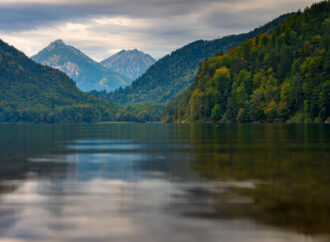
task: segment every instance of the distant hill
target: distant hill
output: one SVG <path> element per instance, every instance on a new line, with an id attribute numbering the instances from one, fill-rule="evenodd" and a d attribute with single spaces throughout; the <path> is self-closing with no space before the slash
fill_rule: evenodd
<path id="1" fill-rule="evenodd" d="M 324 1 L 313 5 L 302 13 L 300 11 L 286 20 L 278 29 L 271 34 L 261 34 L 252 39 L 245 42 L 225 55 L 220 55 L 206 61 L 201 67 L 196 79 L 187 92 L 176 99 L 167 109 L 170 119 L 179 122 L 183 121 L 261 122 L 285 121 L 302 123 L 307 122 L 323 122 L 330 119 L 330 1 Z"/>
<path id="2" fill-rule="evenodd" d="M 76 82 L 78 88 L 84 91 L 99 90 L 104 90 L 111 91 L 129 84 L 129 79 L 113 71 L 103 67 L 103 66 L 90 58 L 79 50 L 71 46 L 67 45 L 61 40 L 56 40 L 47 47 L 40 51 L 38 54 L 31 57 L 35 62 L 42 64 L 58 69 L 64 72 Z"/>
<path id="3" fill-rule="evenodd" d="M 154 64 L 156 60 L 149 55 L 142 52 L 136 49 L 132 50 L 123 50 L 108 58 L 99 63 L 103 65 L 103 66 L 116 72 L 127 78 L 132 81 L 136 79 L 146 72 L 149 67 Z"/>
<path id="4" fill-rule="evenodd" d="M 221 50 L 227 52 L 229 49 L 237 46 L 246 40 L 252 38 L 260 33 L 271 32 L 279 26 L 291 14 L 285 14 L 267 24 L 248 33 L 228 36 L 223 38 L 210 41 L 199 40 L 181 48 L 164 57 L 159 60 L 147 70 L 147 72 L 127 87 L 108 94 L 99 93 L 99 96 L 105 99 L 122 104 L 126 104 L 142 102 L 166 102 L 174 98 L 179 93 L 186 89 L 193 81 L 197 74 L 199 65 L 208 58 L 212 57 Z"/>
<path id="5" fill-rule="evenodd" d="M 0 40 L 0 122 L 19 122 L 23 121 L 32 122 L 88 122 L 106 120 L 113 120 L 120 107 L 115 104 L 111 104 L 106 101 L 97 98 L 89 94 L 84 93 L 77 88 L 73 80 L 61 71 L 45 66 L 36 63 L 19 51 L 13 47 Z"/>

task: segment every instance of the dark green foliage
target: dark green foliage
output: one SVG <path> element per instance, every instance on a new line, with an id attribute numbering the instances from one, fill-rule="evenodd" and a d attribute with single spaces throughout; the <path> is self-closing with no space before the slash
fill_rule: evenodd
<path id="1" fill-rule="evenodd" d="M 189 90 L 188 90 L 168 106 L 168 120 L 183 121 L 209 121 L 242 122 L 288 121 L 299 122 L 324 122 L 330 115 L 330 49 L 330 4 L 328 0 L 308 7 L 303 13 L 299 12 L 287 19 L 284 24 L 271 34 L 267 33 L 261 34 L 250 40 L 244 42 L 241 46 L 231 50 L 225 55 L 220 54 L 202 64 L 197 77 Z"/>
<path id="2" fill-rule="evenodd" d="M 93 93 L 100 97 L 121 104 L 127 104 L 141 102 L 158 102 L 163 103 L 174 98 L 179 93 L 186 89 L 194 80 L 198 71 L 199 66 L 205 59 L 213 57 L 216 53 L 220 54 L 224 51 L 226 52 L 230 49 L 239 45 L 244 41 L 254 37 L 258 34 L 266 32 L 271 32 L 285 20 L 290 14 L 287 14 L 282 16 L 262 27 L 258 28 L 251 32 L 245 34 L 233 35 L 211 41 L 207 41 L 199 40 L 175 51 L 169 55 L 162 58 L 147 70 L 148 71 L 129 86 L 125 88 L 121 88 L 111 93 Z"/>
<path id="3" fill-rule="evenodd" d="M 116 112 L 120 110 L 119 106 L 97 98 L 89 94 L 84 93 L 77 88 L 75 84 L 67 75 L 60 71 L 38 64 L 31 60 L 22 53 L 0 40 L 0 122 L 19 122 L 23 121 L 28 122 L 89 122 L 107 120 L 114 120 Z"/>
<path id="4" fill-rule="evenodd" d="M 166 106 L 166 104 L 153 103 L 135 103 L 137 104 L 132 104 L 124 108 L 119 112 L 117 113 L 116 118 L 117 121 L 126 122 L 158 122 L 162 121 L 163 116 Z"/>

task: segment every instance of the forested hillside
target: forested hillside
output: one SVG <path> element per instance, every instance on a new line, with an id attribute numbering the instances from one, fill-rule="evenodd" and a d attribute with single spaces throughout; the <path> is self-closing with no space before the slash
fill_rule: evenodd
<path id="1" fill-rule="evenodd" d="M 120 109 L 119 105 L 112 104 L 88 94 L 84 93 L 77 88 L 75 84 L 67 75 L 60 71 L 36 63 L 30 59 L 13 47 L 0 40 L 0 122 L 17 122 L 21 121 L 34 122 L 89 122 L 105 120 L 113 120 L 116 114 Z"/>
<path id="2" fill-rule="evenodd" d="M 280 28 L 271 34 L 265 33 L 243 43 L 240 47 L 230 50 L 228 54 L 220 55 L 206 61 L 200 68 L 198 75 L 191 88 L 168 107 L 168 119 L 176 121 L 209 121 L 240 122 L 290 121 L 295 122 L 323 122 L 330 117 L 330 2 L 324 1 L 307 8 L 303 13 L 299 12 L 288 18 Z"/>
<path id="3" fill-rule="evenodd" d="M 174 98 L 179 93 L 186 89 L 194 80 L 198 71 L 199 65 L 207 58 L 215 57 L 213 56 L 221 50 L 227 52 L 230 48 L 235 47 L 247 40 L 261 33 L 271 32 L 282 23 L 291 14 L 286 14 L 259 28 L 245 34 L 233 35 L 211 41 L 207 41 L 199 40 L 181 48 L 162 58 L 147 70 L 148 71 L 129 86 L 125 88 L 121 88 L 111 93 L 94 93 L 103 98 L 108 100 L 122 104 L 125 104 L 141 102 L 166 102 Z"/>

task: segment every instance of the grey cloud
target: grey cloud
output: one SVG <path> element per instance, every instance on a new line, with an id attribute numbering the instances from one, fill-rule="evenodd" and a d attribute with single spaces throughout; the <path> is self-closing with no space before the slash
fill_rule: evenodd
<path id="1" fill-rule="evenodd" d="M 35 3 L 31 4 L 25 3 L 0 5 L 0 29 L 8 31 L 17 31 L 33 29 L 37 27 L 48 26 L 56 23 L 70 21 L 77 21 L 86 19 L 97 16 L 128 16 L 132 18 L 145 18 L 154 19 L 163 18 L 164 21 L 174 16 L 186 16 L 192 13 L 197 13 L 201 10 L 215 3 L 235 4 L 245 0 L 165 0 L 116 0 L 104 1 L 100 0 L 96 1 L 71 1 L 60 4 L 47 4 Z M 222 9 L 216 9 L 218 12 Z"/>
<path id="2" fill-rule="evenodd" d="M 55 4 L 50 0 L 48 5 L 44 3 L 24 4 L 0 4 L 0 30 L 11 32 L 34 29 L 34 28 L 53 25 L 63 22 L 87 21 L 89 18 L 101 16 L 127 16 L 131 18 L 135 18 L 160 19 L 165 23 L 171 23 L 171 21 L 175 21 L 174 17 L 182 17 L 180 25 L 185 24 L 196 24 L 225 29 L 240 29 L 249 27 L 253 24 L 260 23 L 265 19 L 265 15 L 269 16 L 266 6 L 257 6 L 253 9 L 248 11 L 230 12 L 231 7 L 238 6 L 243 3 L 246 4 L 249 0 L 108 0 L 98 0 L 90 1 L 84 0 L 80 1 L 76 0 L 69 0 L 65 3 L 59 4 Z M 196 21 L 186 21 L 190 15 L 200 15 Z M 279 12 L 279 9 L 274 9 L 271 15 L 274 17 L 279 14 L 287 12 Z M 290 8 L 296 5 L 289 2 Z M 292 1 L 297 2 L 297 0 Z"/>
<path id="3" fill-rule="evenodd" d="M 77 21 L 91 17 L 96 16 L 100 13 L 97 8 L 87 8 L 80 6 L 63 6 L 39 4 L 17 4 L 19 5 L 0 6 L 0 29 L 7 31 L 18 31 L 34 29 L 40 27 L 47 26 L 62 22 L 71 21 Z"/>
<path id="4" fill-rule="evenodd" d="M 311 4 L 314 0 L 236 0 L 66 0 L 40 0 L 40 3 L 5 3 L 0 2 L 0 32 L 13 36 L 18 36 L 20 32 L 63 25 L 68 22 L 88 24 L 92 18 L 111 17 L 127 17 L 137 21 L 141 20 L 148 21 L 147 25 L 140 26 L 131 25 L 122 26 L 111 23 L 99 25 L 91 23 L 89 32 L 103 36 L 109 33 L 132 39 L 138 48 L 143 48 L 156 58 L 192 41 L 199 39 L 211 39 L 230 34 L 249 31 L 269 21 L 282 14 L 303 8 Z M 118 49 L 118 44 L 109 43 L 107 47 L 100 47 L 95 41 L 77 41 L 71 43 L 78 48 L 82 48 L 98 58 L 104 58 L 105 49 Z M 271 2 L 272 6 L 268 6 Z"/>

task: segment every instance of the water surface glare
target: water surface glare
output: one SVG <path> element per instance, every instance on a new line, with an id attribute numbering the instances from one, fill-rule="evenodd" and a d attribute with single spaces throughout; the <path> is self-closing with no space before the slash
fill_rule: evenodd
<path id="1" fill-rule="evenodd" d="M 191 242 L 199 241 L 206 242 L 224 241 L 233 242 L 285 242 L 330 242 L 330 130 L 328 125 L 282 125 L 278 124 L 234 125 L 185 125 L 163 124 L 133 124 L 40 125 L 32 124 L 0 124 L 0 241 L 103 241 L 166 242 L 170 241 Z"/>

